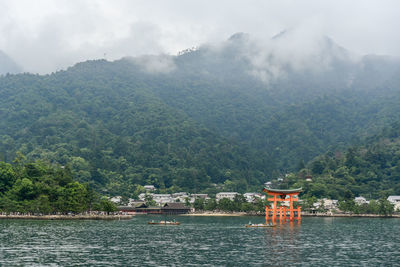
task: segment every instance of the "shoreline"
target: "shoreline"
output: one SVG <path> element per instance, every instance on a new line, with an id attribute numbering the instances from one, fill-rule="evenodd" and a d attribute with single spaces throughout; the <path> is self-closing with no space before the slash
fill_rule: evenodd
<path id="1" fill-rule="evenodd" d="M 5 219 L 16 219 L 37 220 L 128 220 L 132 218 L 132 215 L 0 215 L 0 220 Z"/>
<path id="2" fill-rule="evenodd" d="M 223 217 L 227 217 L 232 216 L 230 217 L 247 216 L 258 216 L 260 215 L 253 214 L 249 214 L 245 212 L 223 213 L 225 212 L 203 212 L 201 213 L 193 213 L 181 214 L 181 216 L 208 216 Z"/>
<path id="3" fill-rule="evenodd" d="M 301 216 L 304 217 L 350 217 L 373 218 L 400 218 L 400 214 L 387 215 L 373 214 L 345 214 L 333 213 L 329 214 L 321 213 L 314 214 L 310 213 L 303 213 L 302 211 Z M 202 216 L 207 217 L 205 216 L 216 217 L 225 217 L 254 216 L 265 216 L 265 213 L 257 213 L 235 212 L 195 212 L 193 213 L 181 214 L 181 216 L 196 216 L 200 217 Z"/>
<path id="4" fill-rule="evenodd" d="M 131 219 L 135 215 L 0 215 L 0 220 L 12 219 L 33 220 L 127 220 Z M 235 212 L 212 212 L 209 211 L 205 212 L 196 212 L 184 214 L 180 214 L 180 216 L 207 217 L 231 217 L 254 216 L 262 217 L 266 215 L 263 213 L 257 213 Z M 364 218 L 400 218 L 400 214 L 387 215 L 373 214 L 340 214 L 330 213 L 332 214 L 319 213 L 315 214 L 311 213 L 303 213 L 302 211 L 301 217 L 345 217 L 349 218 L 353 217 Z"/>
<path id="5" fill-rule="evenodd" d="M 326 214 L 320 213 L 316 214 L 308 213 L 302 213 L 301 216 L 304 217 L 350 217 L 369 218 L 400 218 L 400 214 L 385 215 L 375 214 L 333 214 L 335 213 L 330 214 Z"/>

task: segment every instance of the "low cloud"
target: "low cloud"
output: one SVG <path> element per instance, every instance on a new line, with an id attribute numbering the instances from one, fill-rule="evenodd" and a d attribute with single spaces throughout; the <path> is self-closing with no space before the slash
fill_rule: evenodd
<path id="1" fill-rule="evenodd" d="M 174 57 L 173 57 L 169 55 L 161 54 L 163 55 L 148 55 L 139 57 L 132 59 L 134 63 L 141 67 L 142 70 L 149 73 L 169 73 L 175 70 L 176 66 L 174 61 Z"/>
<path id="2" fill-rule="evenodd" d="M 316 73 L 329 70 L 333 63 L 340 61 L 345 62 L 357 62 L 360 57 L 350 51 L 343 48 L 328 37 L 323 34 L 323 30 L 319 27 L 317 21 L 313 21 L 299 26 L 295 28 L 285 30 L 275 36 L 263 38 L 259 38 L 246 34 L 235 34 L 227 41 L 220 45 L 216 45 L 214 49 L 216 53 L 225 49 L 234 49 L 237 56 L 248 62 L 248 73 L 266 83 L 279 79 L 285 78 L 289 72 L 311 72 Z"/>
<path id="3" fill-rule="evenodd" d="M 1 49 L 28 72 L 47 73 L 68 67 L 80 61 L 103 58 L 113 60 L 128 56 L 138 56 L 146 54 L 175 54 L 179 51 L 206 43 L 215 43 L 222 42 L 234 32 L 250 32 L 258 52 L 246 55 L 255 67 L 250 71 L 266 81 L 283 75 L 283 65 L 289 64 L 291 68 L 300 69 L 315 66 L 329 66 L 330 58 L 319 58 L 314 52 L 321 48 L 316 36 L 328 36 L 350 50 L 363 54 L 386 54 L 400 56 L 400 35 L 396 34 L 400 19 L 398 13 L 400 2 L 395 0 L 379 1 L 356 0 L 352 1 L 338 0 L 297 2 L 293 1 L 254 1 L 249 5 L 248 1 L 213 0 L 192 1 L 170 0 L 141 1 L 119 0 L 112 1 L 100 0 L 82 0 L 78 1 L 60 0 L 55 1 L 47 0 L 21 0 L 16 1 L 6 0 L 0 2 L 0 51 Z M 271 43 L 269 38 L 283 29 L 291 29 L 291 35 Z M 313 59 L 318 64 L 309 64 Z"/>

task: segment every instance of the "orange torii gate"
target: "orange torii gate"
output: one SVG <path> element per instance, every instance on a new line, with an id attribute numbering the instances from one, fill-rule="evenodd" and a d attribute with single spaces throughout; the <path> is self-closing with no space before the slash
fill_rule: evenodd
<path id="1" fill-rule="evenodd" d="M 273 198 L 268 198 L 268 201 L 274 201 L 272 212 L 272 221 L 275 223 L 278 209 L 279 211 L 280 220 L 284 219 L 286 222 L 287 208 L 285 207 L 277 207 L 277 201 L 286 201 L 290 202 L 289 205 L 289 220 L 293 222 L 295 218 L 294 216 L 294 212 L 297 211 L 297 220 L 300 221 L 301 219 L 301 211 L 299 206 L 297 209 L 293 209 L 293 201 L 298 201 L 298 195 L 302 190 L 302 188 L 294 189 L 288 189 L 286 190 L 282 189 L 278 189 L 264 188 L 262 192 L 266 192 L 269 195 L 273 196 Z M 265 214 L 266 223 L 269 219 L 269 213 L 270 209 L 267 205 L 265 208 L 266 216 Z M 289 199 L 285 198 L 289 195 Z"/>

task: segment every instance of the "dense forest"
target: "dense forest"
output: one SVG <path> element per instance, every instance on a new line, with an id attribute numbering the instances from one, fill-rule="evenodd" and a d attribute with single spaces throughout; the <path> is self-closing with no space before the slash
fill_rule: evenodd
<path id="1" fill-rule="evenodd" d="M 112 62 L 101 60 L 82 62 L 66 70 L 46 75 L 22 74 L 0 76 L 0 160 L 10 164 L 21 152 L 29 162 L 40 161 L 66 167 L 79 182 L 90 184 L 96 191 L 109 195 L 120 194 L 133 197 L 142 191 L 144 184 L 153 184 L 162 192 L 188 191 L 203 192 L 259 190 L 265 182 L 297 170 L 300 162 L 304 162 L 315 178 L 313 186 L 326 185 L 326 189 L 306 189 L 316 195 L 343 196 L 349 190 L 353 195 L 364 194 L 372 187 L 376 188 L 374 194 L 397 192 L 395 171 L 384 171 L 385 166 L 374 163 L 365 167 L 367 160 L 361 147 L 375 153 L 365 142 L 374 143 L 370 138 L 400 119 L 400 62 L 392 57 L 364 56 L 355 61 L 348 56 L 347 51 L 326 38 L 322 44 L 324 48 L 316 58 L 329 59 L 329 68 L 313 69 L 297 69 L 283 62 L 280 67 L 284 75 L 267 80 L 263 79 L 265 70 L 254 64 L 248 54 L 257 54 L 244 34 L 236 34 L 217 48 L 207 45 L 172 56 L 165 55 L 123 59 Z M 336 173 L 343 175 L 327 182 L 319 182 Z M 267 63 L 276 64 L 272 55 L 266 57 Z M 346 186 L 346 191 L 341 190 L 338 185 Z"/>
<path id="2" fill-rule="evenodd" d="M 23 214 L 29 213 L 33 214 L 80 213 L 93 210 L 98 211 L 115 211 L 115 205 L 106 198 L 102 198 L 87 184 L 81 184 L 73 179 L 71 171 L 68 167 L 53 165 L 53 166 L 40 161 L 32 162 L 27 162 L 23 155 L 19 154 L 12 164 L 0 162 L 0 211 L 8 213 L 11 212 L 19 212 Z"/>
<path id="3" fill-rule="evenodd" d="M 352 199 L 358 196 L 362 196 L 368 199 L 386 199 L 388 195 L 400 195 L 400 123 L 397 123 L 385 128 L 382 132 L 367 139 L 363 145 L 351 146 L 346 151 L 327 152 L 326 154 L 317 157 L 297 172 L 287 176 L 281 186 L 304 187 L 304 198 L 314 197 L 319 198 L 325 197 L 333 199 Z M 306 181 L 307 177 L 312 177 L 312 181 Z"/>

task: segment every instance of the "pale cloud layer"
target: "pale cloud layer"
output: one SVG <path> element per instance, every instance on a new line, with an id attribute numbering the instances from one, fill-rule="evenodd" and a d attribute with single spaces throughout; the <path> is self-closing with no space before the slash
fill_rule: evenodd
<path id="1" fill-rule="evenodd" d="M 22 0 L 0 0 L 0 49 L 9 55 L 27 71 L 45 73 L 65 68 L 77 62 L 92 59 L 104 58 L 112 60 L 125 56 L 139 56 L 149 54 L 175 54 L 182 50 L 205 43 L 220 43 L 236 32 L 246 32 L 256 39 L 267 40 L 284 29 L 296 29 L 297 38 L 281 45 L 290 45 L 290 49 L 283 50 L 296 52 L 297 62 L 302 62 L 300 51 L 304 55 L 312 55 L 316 44 L 317 36 L 328 35 L 342 46 L 360 54 L 384 54 L 400 56 L 400 38 L 397 28 L 400 23 L 400 1 L 370 1 L 364 0 L 306 1 L 284 0 L 278 1 L 248 0 L 244 1 L 224 0 L 217 1 L 205 0 L 190 1 L 186 0 L 133 1 L 127 0 L 85 0 L 38 0 L 34 1 Z M 169 57 L 163 57 L 163 61 L 155 61 L 151 58 L 141 58 L 146 66 L 158 72 L 170 67 Z M 261 69 L 265 61 L 257 62 L 255 57 L 253 64 Z M 260 42 L 264 45 L 268 47 L 268 42 Z M 301 47 L 298 51 L 292 47 Z M 275 75 L 272 68 L 270 75 Z"/>

